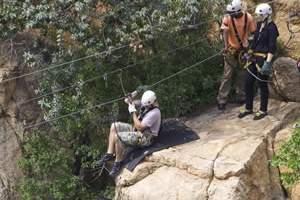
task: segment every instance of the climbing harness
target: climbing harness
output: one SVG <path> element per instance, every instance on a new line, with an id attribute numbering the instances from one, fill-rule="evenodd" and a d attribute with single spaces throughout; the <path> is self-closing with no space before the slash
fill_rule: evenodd
<path id="1" fill-rule="evenodd" d="M 260 32 L 258 37 L 255 43 L 248 51 L 248 52 L 243 55 L 246 61 L 244 68 L 246 68 L 248 72 L 258 80 L 262 82 L 272 83 L 272 81 L 264 80 L 261 79 L 251 72 L 248 68 L 248 67 L 256 61 L 252 60 L 253 55 L 254 56 L 257 57 L 261 57 L 265 59 L 267 58 L 267 53 L 255 52 L 254 51 L 254 50 L 258 44 L 263 33 L 264 33 L 265 29 L 268 25 L 269 24 L 267 20 L 269 19 L 267 18 L 263 21 L 266 23 L 264 27 L 261 32 Z M 266 69 L 262 69 L 257 63 L 255 63 L 255 67 L 256 67 L 258 72 L 263 75 L 267 75 L 269 74 L 271 70 L 271 65 L 270 67 Z"/>
<path id="2" fill-rule="evenodd" d="M 270 82 L 270 83 L 273 81 L 263 80 L 259 78 L 248 69 L 248 67 L 252 64 L 253 64 L 252 58 L 253 56 L 257 57 L 261 57 L 265 59 L 267 58 L 267 54 L 265 53 L 253 52 L 253 50 L 251 49 L 249 49 L 248 52 L 243 55 L 247 61 L 246 65 L 243 67 L 246 68 L 248 72 L 258 80 L 262 82 Z M 263 75 L 265 75 L 264 72 L 264 70 L 256 63 L 255 62 L 255 67 L 256 67 L 258 72 Z M 268 69 L 268 71 L 271 71 L 271 69 Z"/>
<path id="3" fill-rule="evenodd" d="M 234 19 L 232 16 L 230 16 L 231 22 L 232 23 L 234 32 L 240 46 L 240 49 L 236 50 L 237 51 L 232 50 L 229 48 L 230 53 L 234 54 L 237 59 L 238 63 L 242 65 L 244 65 L 246 62 L 246 60 L 243 55 L 247 52 L 247 47 L 246 49 L 243 45 L 243 42 L 240 37 L 238 33 L 237 28 L 235 24 Z M 245 35 L 247 30 L 248 14 L 246 11 L 244 14 L 244 20 L 243 33 L 243 37 L 242 37 L 243 39 Z M 228 63 L 229 65 L 234 66 L 234 64 L 230 63 L 226 58 L 226 56 L 224 56 L 224 61 Z"/>
<path id="4" fill-rule="evenodd" d="M 141 145 L 149 145 L 153 142 L 154 142 L 156 137 L 150 133 L 143 131 L 139 131 L 135 128 L 134 127 L 134 132 L 123 132 L 117 133 L 117 135 L 121 143 L 124 148 L 132 147 L 141 147 Z M 147 110 L 143 106 L 140 110 L 138 117 L 139 121 L 143 121 L 142 120 L 147 113 L 156 108 L 160 110 L 158 106 L 154 106 Z M 161 130 L 162 122 L 161 120 L 160 127 L 158 135 Z"/>

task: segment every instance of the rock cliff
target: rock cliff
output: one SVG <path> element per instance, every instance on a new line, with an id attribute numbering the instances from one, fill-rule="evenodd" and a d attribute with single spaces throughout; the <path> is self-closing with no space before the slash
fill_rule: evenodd
<path id="1" fill-rule="evenodd" d="M 270 166 L 269 160 L 274 154 L 274 146 L 278 145 L 276 138 L 277 133 L 289 135 L 292 130 L 292 123 L 296 118 L 300 116 L 300 104 L 295 102 L 283 102 L 272 99 L 270 102 L 268 116 L 259 121 L 254 121 L 252 116 L 248 116 L 242 119 L 237 119 L 237 114 L 242 107 L 237 105 L 230 104 L 226 111 L 219 111 L 214 107 L 202 111 L 193 116 L 182 119 L 185 124 L 200 135 L 200 140 L 160 151 L 156 152 L 149 156 L 131 172 L 126 169 L 116 178 L 117 186 L 117 194 L 115 199 L 129 200 L 172 199 L 204 200 L 208 199 L 213 200 L 228 199 L 237 200 L 258 200 L 285 199 L 285 192 L 281 186 L 278 169 Z M 258 102 L 255 102 L 255 108 L 258 108 Z"/>
<path id="2" fill-rule="evenodd" d="M 26 133 L 26 127 L 39 121 L 42 116 L 39 107 L 34 99 L 34 89 L 37 85 L 37 81 L 35 76 L 30 76 L 22 77 L 25 74 L 32 73 L 32 69 L 25 66 L 23 62 L 15 55 L 22 55 L 25 50 L 32 39 L 25 35 L 15 37 L 15 40 L 9 40 L 1 44 L 0 77 L 0 127 L 0 174 L 0 199 L 5 200 L 16 199 L 13 190 L 14 185 L 22 176 L 16 165 L 17 159 L 21 154 L 24 136 Z M 16 77 L 21 77 L 21 78 L 16 79 Z"/>

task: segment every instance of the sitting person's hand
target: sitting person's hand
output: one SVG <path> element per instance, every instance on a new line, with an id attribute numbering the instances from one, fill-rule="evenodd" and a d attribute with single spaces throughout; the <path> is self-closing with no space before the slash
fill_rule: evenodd
<path id="1" fill-rule="evenodd" d="M 137 111 L 135 107 L 134 103 L 128 103 L 128 110 L 130 114 L 134 112 L 138 112 Z"/>

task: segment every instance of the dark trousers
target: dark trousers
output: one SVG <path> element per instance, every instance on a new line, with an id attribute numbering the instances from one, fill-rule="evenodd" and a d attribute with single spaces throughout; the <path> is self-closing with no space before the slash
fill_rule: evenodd
<path id="1" fill-rule="evenodd" d="M 264 112 L 268 111 L 267 110 L 269 93 L 268 82 L 267 83 L 268 78 L 269 77 L 265 75 L 261 75 L 258 71 L 256 67 L 256 63 L 261 67 L 262 67 L 264 60 L 263 58 L 259 57 L 255 59 L 256 61 L 251 64 L 246 71 L 245 78 L 245 83 L 246 103 L 246 110 L 253 110 L 254 89 L 254 84 L 256 80 L 258 83 L 260 90 L 260 110 Z M 255 75 L 256 77 L 252 76 Z"/>

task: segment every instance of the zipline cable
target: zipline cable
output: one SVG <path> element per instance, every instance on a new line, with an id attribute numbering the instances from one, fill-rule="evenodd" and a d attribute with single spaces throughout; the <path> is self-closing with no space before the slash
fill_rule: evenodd
<path id="1" fill-rule="evenodd" d="M 63 90 L 69 89 L 77 85 L 78 84 L 73 84 L 73 85 L 60 89 L 54 90 L 53 92 L 42 95 L 38 97 L 33 98 L 17 104 L 18 105 L 19 105 L 30 102 L 31 101 L 44 97 L 55 93 L 65 91 Z M 101 76 L 96 77 L 89 80 L 83 81 L 83 85 L 84 84 L 102 77 L 107 78 L 107 73 Z M 95 55 L 91 56 L 90 56 L 82 58 L 72 61 L 66 63 L 62 63 L 65 64 L 72 63 L 80 60 L 87 59 L 87 58 L 95 56 Z M 194 44 L 200 42 L 198 41 L 194 43 L 181 47 L 178 48 L 170 51 L 167 53 L 175 51 L 181 48 L 183 48 L 187 46 L 190 46 Z M 289 18 L 295 16 L 300 11 L 297 11 L 297 12 L 290 15 Z M 165 53 L 153 57 L 147 60 L 153 59 L 160 56 L 165 54 Z M 108 74 L 111 74 L 119 71 L 123 69 L 119 69 L 120 70 L 116 70 Z M 135 63 L 133 66 L 140 63 L 136 63 Z M 42 69 L 45 70 L 50 69 L 48 68 L 46 69 Z M 56 66 L 52 66 L 51 68 L 55 67 Z M 26 75 L 21 75 L 24 76 L 29 74 L 24 74 Z M 4 81 L 4 82 L 9 80 L 8 79 Z M 61 64 L 57 66 L 59 66 L 63 65 Z M 144 61 L 140 62 L 141 63 L 146 61 Z M 127 66 L 129 67 L 128 68 L 131 67 L 132 66 Z M 210 38 L 206 38 L 204 39 L 208 39 Z M 126 68 L 128 67 L 122 68 L 124 69 Z M 118 48 L 123 48 L 121 47 L 120 47 Z M 105 53 L 105 52 L 106 51 L 102 52 Z M 274 0 L 273 2 L 275 2 Z M 17 78 L 16 76 L 15 78 Z"/>
<path id="2" fill-rule="evenodd" d="M 64 118 L 86 111 L 96 108 L 101 107 L 105 105 L 111 104 L 118 101 L 123 100 L 126 98 L 125 96 L 123 97 L 105 102 L 106 103 L 101 103 L 94 106 L 90 106 L 74 112 L 64 115 L 51 119 L 45 120 L 45 121 L 30 125 L 22 128 L 23 129 L 18 129 L 18 130 L 22 131 L 20 130 L 26 131 L 24 130 L 28 129 L 45 124 L 47 124 L 58 120 Z M 152 87 L 165 81 L 182 73 L 199 65 L 217 56 L 219 56 L 219 53 L 218 53 L 203 60 L 186 68 L 171 75 L 149 86 Z M 12 131 L 9 131 L 5 133 L 8 133 Z M 16 131 L 15 129 L 14 131 Z"/>
<path id="3" fill-rule="evenodd" d="M 128 65 L 123 68 L 122 68 L 109 72 L 103 74 L 92 78 L 87 80 L 85 80 L 80 84 L 85 84 L 96 80 L 100 78 L 104 78 L 105 82 L 107 79 L 107 75 L 109 75 L 120 71 L 121 70 L 130 69 L 128 68 L 134 67 L 138 65 L 149 61 L 171 53 L 175 52 L 179 50 L 196 44 L 206 40 L 210 38 L 204 38 L 194 42 L 193 42 L 184 46 L 179 47 L 163 53 L 159 54 L 147 59 L 141 61 L 130 65 Z M 69 86 L 59 89 L 57 89 L 52 92 L 47 93 L 24 101 L 19 103 L 17 103 L 17 106 L 33 101 L 50 95 L 56 93 L 64 91 L 68 89 L 70 89 L 76 86 L 79 83 L 76 83 Z M 4 108 L 5 109 L 8 107 Z"/>
<path id="4" fill-rule="evenodd" d="M 103 52 L 88 56 L 76 59 L 70 61 L 55 65 L 49 67 L 44 69 L 42 69 L 29 73 L 18 76 L 12 78 L 6 79 L 0 82 L 0 84 L 3 83 L 20 78 L 31 75 L 37 74 L 37 73 L 52 69 L 58 67 L 69 64 L 83 60 L 98 56 L 100 56 L 109 52 L 117 50 L 124 48 L 129 47 L 129 45 L 124 45 L 119 47 L 118 47 L 103 51 Z M 219 19 L 214 19 L 212 20 L 208 20 L 208 21 L 197 24 L 194 26 L 199 26 L 212 22 L 216 21 Z M 277 2 L 279 0 L 274 0 L 269 2 L 270 4 L 273 3 Z M 137 41 L 139 42 L 135 42 L 135 43 L 139 43 L 142 41 Z"/>
<path id="5" fill-rule="evenodd" d="M 170 51 L 166 53 L 160 54 L 151 58 L 132 65 L 130 65 L 121 69 L 116 70 L 109 73 L 108 74 L 111 74 L 120 71 L 120 70 L 128 68 L 136 65 L 147 61 L 161 56 L 165 54 L 167 54 L 175 51 L 179 49 L 184 48 L 188 46 L 190 46 L 199 42 L 206 39 L 210 39 L 209 38 L 205 38 L 200 40 L 185 46 L 180 47 Z M 61 89 L 55 90 L 52 92 L 42 95 L 38 97 L 33 98 L 17 104 L 18 105 L 19 105 L 30 102 L 31 101 L 44 97 L 55 93 L 65 91 L 63 90 L 69 89 L 77 85 L 78 84 L 74 84 L 72 85 Z M 103 74 L 105 75 L 99 76 L 98 76 L 94 78 L 84 81 L 83 80 L 83 84 L 87 83 L 102 77 L 106 77 L 107 76 L 107 73 Z M 78 60 L 86 59 L 87 57 L 79 59 Z M 295 15 L 290 15 L 289 17 L 296 15 L 294 14 Z M 91 55 L 90 57 L 92 57 Z M 74 61 L 76 61 L 75 59 Z M 71 63 L 70 61 L 69 63 Z"/>

